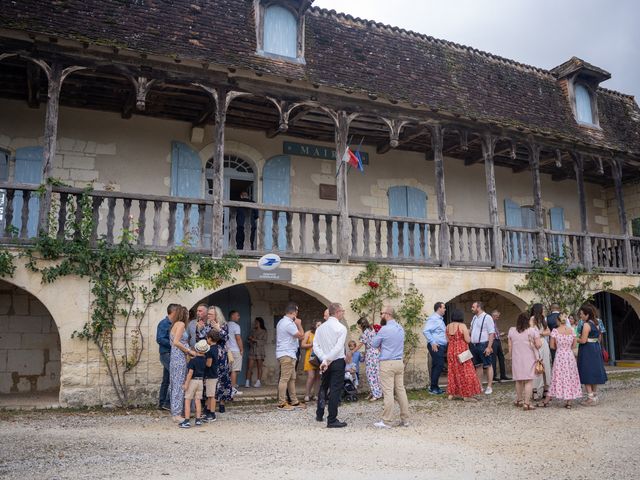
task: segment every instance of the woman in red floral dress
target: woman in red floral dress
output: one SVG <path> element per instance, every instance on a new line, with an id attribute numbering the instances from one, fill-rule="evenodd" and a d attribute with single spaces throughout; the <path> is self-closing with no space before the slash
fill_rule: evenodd
<path id="1" fill-rule="evenodd" d="M 458 355 L 468 349 L 468 344 L 470 340 L 470 334 L 468 329 L 464 323 L 464 316 L 462 310 L 454 310 L 451 316 L 451 323 L 447 326 L 446 331 L 448 342 L 447 356 L 448 366 L 448 380 L 447 393 L 450 400 L 456 397 L 461 397 L 466 401 L 477 401 L 475 396 L 480 394 L 482 390 L 471 359 L 470 359 L 461 364 L 458 358 Z"/>

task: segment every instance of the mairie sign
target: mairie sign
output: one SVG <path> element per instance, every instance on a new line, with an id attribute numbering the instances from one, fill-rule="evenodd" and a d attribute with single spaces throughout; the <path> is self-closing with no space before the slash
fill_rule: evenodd
<path id="1" fill-rule="evenodd" d="M 297 143 L 293 142 L 283 142 L 283 154 L 309 157 L 326 159 L 329 160 L 336 160 L 336 149 L 321 146 Z M 369 164 L 369 157 L 367 153 L 360 151 L 363 164 Z M 356 148 L 355 146 L 351 146 L 352 150 Z"/>

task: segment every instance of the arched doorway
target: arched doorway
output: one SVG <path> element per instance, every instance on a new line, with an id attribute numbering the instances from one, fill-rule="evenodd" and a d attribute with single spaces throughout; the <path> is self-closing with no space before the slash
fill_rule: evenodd
<path id="1" fill-rule="evenodd" d="M 47 309 L 36 297 L 22 289 L 0 279 L 0 406 L 20 406 L 31 405 L 52 406 L 57 405 L 60 387 L 61 355 L 60 338 L 55 321 Z"/>
<path id="2" fill-rule="evenodd" d="M 287 284 L 264 282 L 251 282 L 229 287 L 214 293 L 200 301 L 207 304 L 219 306 L 227 318 L 230 310 L 237 310 L 240 314 L 240 323 L 243 341 L 246 346 L 255 318 L 259 317 L 263 318 L 267 332 L 266 355 L 262 383 L 267 386 L 276 385 L 279 373 L 279 367 L 275 357 L 275 346 L 276 342 L 275 327 L 278 321 L 282 318 L 286 305 L 290 302 L 295 302 L 299 307 L 299 316 L 305 331 L 309 330 L 314 322 L 321 319 L 328 302 L 322 297 Z M 244 386 L 249 350 L 245 348 L 242 373 L 238 378 L 238 383 Z M 298 372 L 302 374 L 303 362 L 299 361 Z M 304 380 L 303 375 L 299 375 L 300 382 Z"/>
<path id="3" fill-rule="evenodd" d="M 598 310 L 606 330 L 603 336 L 603 344 L 609 351 L 611 364 L 623 362 L 640 362 L 640 319 L 633 305 L 633 300 L 629 295 L 610 292 L 600 292 L 594 295 L 594 303 Z"/>
<path id="4" fill-rule="evenodd" d="M 448 323 L 450 316 L 454 309 L 461 309 L 464 313 L 465 319 L 465 323 L 469 324 L 473 315 L 471 312 L 471 306 L 475 300 L 484 302 L 486 312 L 490 313 L 494 310 L 498 310 L 501 314 L 499 327 L 500 331 L 506 333 L 511 326 L 515 326 L 516 319 L 519 313 L 527 308 L 527 303 L 512 294 L 500 290 L 490 289 L 475 289 L 463 293 L 446 302 L 447 311 L 445 315 L 445 322 Z"/>

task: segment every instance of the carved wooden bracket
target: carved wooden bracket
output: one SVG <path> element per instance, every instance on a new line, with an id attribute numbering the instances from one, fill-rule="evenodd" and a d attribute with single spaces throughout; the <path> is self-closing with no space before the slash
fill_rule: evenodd
<path id="1" fill-rule="evenodd" d="M 156 81 L 155 79 L 149 79 L 143 76 L 136 77 L 130 77 L 135 89 L 136 103 L 136 109 L 140 111 L 144 111 L 146 107 L 146 98 L 150 89 Z"/>
<path id="2" fill-rule="evenodd" d="M 389 119 L 384 117 L 380 117 L 390 129 L 390 139 L 389 144 L 391 148 L 397 148 L 399 144 L 399 137 L 401 132 L 403 128 L 411 122 L 406 120 L 393 119 Z"/>
<path id="3" fill-rule="evenodd" d="M 555 162 L 555 166 L 558 168 L 561 168 L 562 166 L 562 154 L 560 150 L 556 148 L 555 152 L 556 158 Z"/>

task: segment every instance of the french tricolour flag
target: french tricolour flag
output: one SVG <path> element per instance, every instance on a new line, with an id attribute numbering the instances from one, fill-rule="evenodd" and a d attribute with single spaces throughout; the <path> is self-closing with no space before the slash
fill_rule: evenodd
<path id="1" fill-rule="evenodd" d="M 354 167 L 363 172 L 363 166 L 361 158 L 359 151 L 353 152 L 351 150 L 348 146 L 342 158 L 342 161 Z"/>

